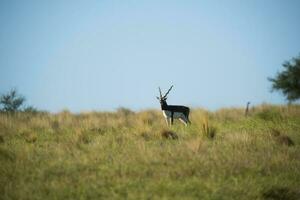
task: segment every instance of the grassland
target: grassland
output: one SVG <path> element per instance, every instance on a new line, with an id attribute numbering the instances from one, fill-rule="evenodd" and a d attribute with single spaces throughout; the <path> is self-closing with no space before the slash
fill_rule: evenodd
<path id="1" fill-rule="evenodd" d="M 168 129 L 160 111 L 156 110 L 139 111 L 135 113 L 125 109 L 121 109 L 116 112 L 96 112 L 75 114 L 65 111 L 57 114 L 41 113 L 30 113 L 0 114 L 0 200 L 13 199 L 129 199 L 289 199 L 299 199 L 300 195 L 300 105 L 284 106 L 261 105 L 251 109 L 248 117 L 244 117 L 244 110 L 238 108 L 222 109 L 215 112 L 210 112 L 203 109 L 193 109 L 190 118 L 193 125 L 185 127 L 177 121 L 172 128 Z"/>

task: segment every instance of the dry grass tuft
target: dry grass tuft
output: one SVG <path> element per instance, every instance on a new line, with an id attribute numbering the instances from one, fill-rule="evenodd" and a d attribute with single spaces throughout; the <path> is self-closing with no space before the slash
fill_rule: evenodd
<path id="1" fill-rule="evenodd" d="M 142 137 L 143 138 L 147 141 L 151 139 L 150 134 L 147 132 L 143 132 L 140 134 Z"/>
<path id="2" fill-rule="evenodd" d="M 162 130 L 161 133 L 162 138 L 169 139 L 178 139 L 178 135 L 174 132 L 169 130 Z"/>
<path id="3" fill-rule="evenodd" d="M 216 127 L 215 127 L 211 125 L 209 125 L 207 117 L 206 116 L 203 120 L 202 125 L 202 130 L 204 134 L 207 138 L 213 139 L 216 135 L 217 130 Z"/>
<path id="4" fill-rule="evenodd" d="M 271 128 L 271 134 L 273 137 L 277 137 L 281 135 L 281 132 L 277 129 L 273 128 L 272 130 Z"/>
<path id="5" fill-rule="evenodd" d="M 277 143 L 282 144 L 280 145 L 294 146 L 294 142 L 293 141 L 289 136 L 285 135 L 282 134 L 279 130 L 275 129 L 271 129 L 271 134 Z"/>
<path id="6" fill-rule="evenodd" d="M 195 139 L 187 141 L 186 140 L 185 144 L 187 148 L 191 150 L 191 151 L 195 153 L 199 152 L 202 144 L 202 140 L 198 139 L 195 140 Z"/>
<path id="7" fill-rule="evenodd" d="M 293 141 L 289 136 L 283 135 L 278 137 L 277 138 L 277 142 L 280 144 L 290 146 L 294 146 L 294 142 Z"/>

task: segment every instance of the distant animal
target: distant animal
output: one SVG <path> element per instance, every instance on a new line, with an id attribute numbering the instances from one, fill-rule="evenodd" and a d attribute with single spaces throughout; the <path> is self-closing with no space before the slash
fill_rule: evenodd
<path id="1" fill-rule="evenodd" d="M 160 101 L 161 107 L 161 109 L 166 120 L 166 122 L 168 126 L 173 124 L 174 120 L 174 119 L 178 119 L 187 126 L 188 124 L 192 124 L 191 123 L 189 119 L 189 115 L 190 111 L 189 107 L 184 106 L 180 105 L 168 105 L 167 102 L 166 103 L 168 93 L 170 92 L 173 87 L 173 84 L 164 96 L 162 93 L 160 87 L 159 88 L 160 97 L 158 97 L 156 98 Z"/>

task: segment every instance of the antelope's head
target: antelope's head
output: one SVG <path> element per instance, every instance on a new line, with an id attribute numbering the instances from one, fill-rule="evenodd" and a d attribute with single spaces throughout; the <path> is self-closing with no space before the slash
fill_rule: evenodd
<path id="1" fill-rule="evenodd" d="M 167 101 L 166 103 L 168 93 L 170 92 L 173 87 L 173 84 L 166 93 L 167 94 L 163 95 L 162 94 L 160 87 L 159 88 L 160 97 L 157 97 L 157 98 L 160 102 L 161 105 L 164 106 L 162 105 L 167 105 Z"/>

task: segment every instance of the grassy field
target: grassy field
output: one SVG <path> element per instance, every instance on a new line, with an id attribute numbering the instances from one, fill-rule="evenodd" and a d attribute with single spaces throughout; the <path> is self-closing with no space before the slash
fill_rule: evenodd
<path id="1" fill-rule="evenodd" d="M 13 199 L 129 199 L 289 199 L 300 199 L 300 105 L 286 106 L 261 105 L 251 109 L 248 117 L 244 117 L 244 109 L 234 108 L 222 109 L 215 112 L 211 112 L 201 109 L 192 109 L 190 118 L 192 122 L 191 126 L 185 127 L 177 121 L 170 130 L 166 125 L 161 112 L 157 110 L 149 110 L 134 113 L 126 109 L 120 109 L 116 112 L 96 112 L 75 114 L 65 111 L 58 114 L 38 113 L 32 113 L 0 114 L 0 200 Z"/>

